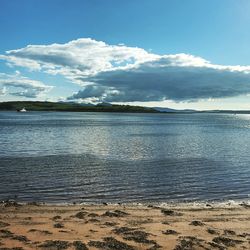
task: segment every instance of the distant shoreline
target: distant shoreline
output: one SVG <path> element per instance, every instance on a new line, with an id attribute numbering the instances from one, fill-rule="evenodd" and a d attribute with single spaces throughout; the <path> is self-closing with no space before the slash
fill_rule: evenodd
<path id="1" fill-rule="evenodd" d="M 100 103 L 95 105 L 93 104 L 83 104 L 64 102 L 53 102 L 31 101 L 10 101 L 6 102 L 0 102 L 0 111 L 16 111 L 20 110 L 24 108 L 28 111 L 39 111 L 50 112 L 48 111 L 57 112 L 99 112 L 122 113 L 140 113 L 175 114 L 197 114 L 208 113 L 217 114 L 215 113 L 222 114 L 250 114 L 250 110 L 187 110 L 189 109 L 178 110 L 166 108 L 154 107 L 153 108 L 149 107 L 138 106 L 128 105 L 121 105 L 106 103 Z"/>
<path id="2" fill-rule="evenodd" d="M 95 105 L 87 104 L 88 105 L 83 105 L 75 103 L 70 103 L 48 102 L 36 102 L 24 101 L 22 102 L 1 102 L 0 105 L 0 111 L 15 111 L 20 110 L 24 108 L 28 111 L 52 111 L 75 112 L 124 112 L 129 113 L 127 112 L 138 113 L 160 113 L 160 112 L 152 108 L 143 107 L 139 106 L 121 105 L 114 105 L 106 103 L 99 104 Z"/>

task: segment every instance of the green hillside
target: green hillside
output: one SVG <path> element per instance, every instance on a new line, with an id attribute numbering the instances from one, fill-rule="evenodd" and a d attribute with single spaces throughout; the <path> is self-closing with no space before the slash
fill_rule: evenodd
<path id="1" fill-rule="evenodd" d="M 2 111 L 6 110 L 10 111 L 14 111 L 22 109 L 24 106 L 27 111 L 60 111 L 83 112 L 123 112 L 146 113 L 155 113 L 160 112 L 154 109 L 139 106 L 121 105 L 105 105 L 99 104 L 91 106 L 84 106 L 79 104 L 73 103 L 67 103 L 49 102 L 27 101 L 15 101 L 13 102 L 0 102 L 0 110 Z"/>

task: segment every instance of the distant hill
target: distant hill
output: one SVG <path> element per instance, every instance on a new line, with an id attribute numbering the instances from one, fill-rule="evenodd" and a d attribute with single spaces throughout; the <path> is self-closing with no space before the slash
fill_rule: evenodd
<path id="1" fill-rule="evenodd" d="M 250 110 L 213 110 L 199 111 L 188 109 L 178 110 L 169 108 L 157 107 L 151 108 L 139 106 L 125 105 L 119 105 L 108 103 L 100 103 L 95 105 L 90 103 L 84 104 L 80 104 L 72 102 L 49 102 L 43 101 L 45 102 L 39 101 L 11 101 L 9 102 L 0 102 L 0 111 L 14 111 L 22 109 L 24 106 L 27 111 L 60 111 L 83 112 L 109 112 L 146 113 L 191 113 L 215 113 L 238 114 L 250 114 Z"/>
<path id="2" fill-rule="evenodd" d="M 121 105 L 116 105 L 104 103 L 102 103 L 95 105 L 85 105 L 69 102 L 71 103 L 65 102 L 50 102 L 28 101 L 13 101 L 11 102 L 0 102 L 0 111 L 14 111 L 22 109 L 24 106 L 27 111 L 60 111 L 83 112 L 121 112 L 144 113 L 155 113 L 160 112 L 152 108 L 143 107 L 139 106 Z"/>
<path id="3" fill-rule="evenodd" d="M 196 110 L 188 109 L 178 110 L 169 108 L 159 107 L 153 107 L 154 109 L 161 112 L 174 113 L 182 112 L 182 113 L 184 112 L 186 113 L 191 112 L 197 112 Z"/>
<path id="4" fill-rule="evenodd" d="M 230 114 L 250 114 L 250 110 L 208 110 L 204 111 L 200 111 L 200 112 L 205 113 L 215 113 Z"/>

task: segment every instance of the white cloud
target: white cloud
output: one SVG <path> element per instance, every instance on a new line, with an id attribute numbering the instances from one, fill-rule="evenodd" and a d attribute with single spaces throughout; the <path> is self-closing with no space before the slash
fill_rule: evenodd
<path id="1" fill-rule="evenodd" d="M 93 77 L 89 77 L 89 80 L 99 86 L 116 89 L 120 93 L 115 95 L 107 96 L 101 100 L 108 101 L 121 101 L 125 102 L 138 101 L 159 101 L 166 100 L 185 101 L 183 100 L 192 101 L 202 99 L 226 97 L 230 97 L 250 93 L 250 74 L 246 71 L 240 71 L 226 67 L 222 68 L 204 66 L 180 66 L 175 62 L 169 61 L 169 58 L 162 58 L 156 61 L 143 63 L 132 69 L 101 72 Z M 82 90 L 79 94 L 84 94 L 86 90 Z"/>
<path id="2" fill-rule="evenodd" d="M 1 89 L 0 87 L 0 96 L 4 96 L 6 93 L 6 87 L 2 87 Z"/>
<path id="3" fill-rule="evenodd" d="M 31 98 L 35 98 L 44 94 L 48 92 L 52 87 L 52 86 L 45 85 L 45 84 L 41 82 L 36 80 L 32 80 L 26 77 L 21 76 L 19 72 L 16 74 L 12 75 L 1 73 L 0 74 L 0 89 L 2 89 L 2 94 L 7 94 L 15 96 L 19 96 Z"/>
<path id="4" fill-rule="evenodd" d="M 0 59 L 8 61 L 7 65 L 11 67 L 18 66 L 27 68 L 31 70 L 39 70 L 41 69 L 40 65 L 36 61 L 23 58 L 19 58 L 14 56 L 8 55 L 9 56 L 4 55 L 0 55 Z"/>
<path id="5" fill-rule="evenodd" d="M 44 70 L 50 73 L 55 73 L 64 74 L 65 76 L 78 74 L 86 76 L 110 69 L 116 68 L 137 62 L 147 61 L 158 56 L 151 54 L 140 48 L 128 47 L 121 45 L 109 45 L 103 42 L 93 40 L 89 38 L 82 38 L 63 44 L 39 45 L 28 45 L 27 47 L 19 49 L 7 51 L 6 55 L 2 55 L 0 58 L 8 61 L 10 64 L 20 66 L 27 67 L 34 70 Z"/>
<path id="6" fill-rule="evenodd" d="M 68 98 L 71 99 L 91 99 L 102 101 L 130 102 L 135 101 L 159 101 L 163 100 L 186 101 L 192 101 L 200 99 L 204 99 L 236 96 L 250 93 L 250 66 L 240 66 L 220 65 L 214 64 L 200 57 L 187 54 L 163 55 L 159 55 L 148 52 L 143 49 L 135 47 L 128 47 L 123 44 L 115 45 L 109 45 L 101 41 L 96 41 L 89 38 L 82 38 L 63 44 L 39 45 L 32 45 L 19 49 L 7 51 L 5 55 L 1 55 L 0 58 L 6 61 L 13 66 L 22 66 L 32 70 L 38 70 L 47 74 L 62 75 L 73 82 L 83 86 L 78 92 Z"/>

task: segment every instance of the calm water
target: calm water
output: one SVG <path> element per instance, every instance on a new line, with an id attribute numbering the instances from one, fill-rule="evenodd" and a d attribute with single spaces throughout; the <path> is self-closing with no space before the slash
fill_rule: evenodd
<path id="1" fill-rule="evenodd" d="M 210 114 L 134 114 L 100 113 L 34 112 L 21 113 L 11 112 L 0 112 L 0 199 L 14 198 L 20 201 L 70 202 L 143 202 L 190 201 L 221 200 L 250 200 L 250 115 Z"/>

